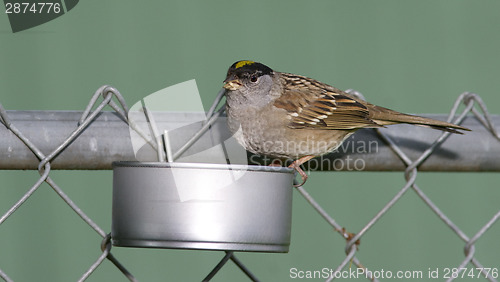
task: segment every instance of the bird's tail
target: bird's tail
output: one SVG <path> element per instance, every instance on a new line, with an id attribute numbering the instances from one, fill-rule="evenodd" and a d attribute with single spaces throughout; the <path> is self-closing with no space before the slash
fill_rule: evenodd
<path id="1" fill-rule="evenodd" d="M 373 105 L 374 108 L 370 107 L 370 118 L 377 123 L 381 125 L 387 125 L 400 123 L 404 123 L 418 125 L 440 130 L 454 133 L 463 134 L 463 133 L 457 130 L 470 131 L 470 129 L 461 126 L 446 122 L 424 117 L 406 114 L 405 114 L 385 108 L 378 106 Z"/>

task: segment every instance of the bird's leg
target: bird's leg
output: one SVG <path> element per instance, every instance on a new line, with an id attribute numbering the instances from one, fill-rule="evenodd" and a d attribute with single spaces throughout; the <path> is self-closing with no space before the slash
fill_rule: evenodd
<path id="1" fill-rule="evenodd" d="M 281 160 L 277 159 L 274 159 L 271 164 L 267 165 L 273 167 L 281 167 L 282 165 L 282 164 Z"/>
<path id="2" fill-rule="evenodd" d="M 294 185 L 294 187 L 299 187 L 305 184 L 305 183 L 308 178 L 307 174 L 300 168 L 300 164 L 301 165 L 306 162 L 315 157 L 313 156 L 305 156 L 295 161 L 288 167 L 293 168 L 300 174 L 302 179 L 302 183 L 298 185 Z"/>

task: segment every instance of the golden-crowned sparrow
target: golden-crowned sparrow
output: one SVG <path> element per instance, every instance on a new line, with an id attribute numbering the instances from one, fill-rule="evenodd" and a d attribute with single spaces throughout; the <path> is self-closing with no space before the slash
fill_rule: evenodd
<path id="1" fill-rule="evenodd" d="M 301 175 L 304 183 L 308 176 L 300 169 L 300 165 L 315 157 L 331 152 L 341 145 L 343 141 L 359 128 L 377 128 L 392 124 L 403 123 L 414 124 L 456 133 L 460 130 L 470 130 L 463 127 L 445 122 L 417 116 L 405 114 L 371 104 L 341 90 L 308 77 L 275 71 L 261 63 L 246 60 L 236 62 L 229 68 L 224 84 L 226 91 L 226 109 L 229 128 L 241 145 L 247 150 L 256 154 L 295 160 L 290 167 L 295 168 Z"/>

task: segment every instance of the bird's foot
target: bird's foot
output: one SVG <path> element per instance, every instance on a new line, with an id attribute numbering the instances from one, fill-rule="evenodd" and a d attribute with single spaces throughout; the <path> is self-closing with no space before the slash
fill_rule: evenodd
<path id="1" fill-rule="evenodd" d="M 304 185 L 308 178 L 308 176 L 300 167 L 302 164 L 308 161 L 313 158 L 315 157 L 313 156 L 306 156 L 294 161 L 293 163 L 288 167 L 293 168 L 300 174 L 302 179 L 302 183 L 300 184 L 295 184 L 292 186 L 296 187 L 299 187 Z"/>

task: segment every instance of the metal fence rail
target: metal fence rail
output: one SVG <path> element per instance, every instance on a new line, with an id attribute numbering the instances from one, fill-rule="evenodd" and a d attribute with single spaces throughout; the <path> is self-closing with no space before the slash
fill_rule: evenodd
<path id="1" fill-rule="evenodd" d="M 112 254 L 110 236 L 80 209 L 63 190 L 50 177 L 51 169 L 110 169 L 112 161 L 133 160 L 134 156 L 128 138 L 127 106 L 119 91 L 109 86 L 103 86 L 96 91 L 84 112 L 29 112 L 7 111 L 0 105 L 0 169 L 38 169 L 40 177 L 27 192 L 0 217 L 0 225 L 19 209 L 40 186 L 44 182 L 50 185 L 66 204 L 72 208 L 86 224 L 103 238 L 101 244 L 102 253 L 81 277 L 78 281 L 83 281 L 90 276 L 105 259 L 109 260 L 131 281 L 137 281 Z M 356 256 L 358 242 L 408 190 L 413 190 L 434 213 L 465 242 L 464 252 L 465 258 L 458 268 L 470 264 L 482 268 L 481 262 L 476 257 L 474 244 L 500 217 L 500 210 L 496 213 L 472 236 L 468 236 L 443 213 L 423 192 L 415 183 L 419 170 L 444 171 L 500 171 L 500 136 L 494 124 L 500 124 L 500 117 L 490 115 L 480 97 L 472 93 L 463 93 L 457 100 L 447 120 L 473 128 L 473 133 L 450 137 L 450 133 L 423 134 L 415 134 L 416 128 L 412 128 L 413 135 L 420 139 L 409 140 L 397 136 L 406 136 L 409 128 L 402 126 L 379 130 L 375 133 L 371 130 L 363 130 L 349 140 L 377 141 L 380 146 L 377 151 L 368 154 L 347 149 L 327 158 L 346 158 L 354 156 L 364 160 L 367 165 L 363 170 L 404 170 L 407 182 L 385 206 L 360 230 L 355 234 L 346 232 L 315 200 L 302 186 L 297 188 L 300 193 L 323 218 L 347 241 L 345 249 L 346 258 L 335 270 L 342 270 L 351 262 L 361 268 L 366 268 Z M 211 279 L 226 262 L 231 260 L 252 280 L 258 280 L 235 256 L 233 252 L 226 252 L 224 257 L 205 280 Z M 181 134 L 189 136 L 207 127 L 201 123 Z M 6 273 L 0 267 L 0 277 L 6 281 L 12 281 Z M 483 271 L 483 275 L 490 281 L 497 281 L 493 274 Z M 164 119 L 156 122 L 171 122 L 171 117 L 167 113 Z M 108 104 L 115 112 L 102 112 Z M 188 141 L 184 140 L 177 145 L 176 151 Z M 214 126 L 224 126 L 213 118 Z M 371 280 L 379 281 L 368 273 L 366 277 Z M 218 100 L 209 112 L 214 114 Z M 462 104 L 466 105 L 460 113 L 457 112 Z M 182 118 L 190 119 L 189 114 Z M 327 280 L 334 280 L 333 276 Z"/>
<path id="2" fill-rule="evenodd" d="M 131 161 L 135 160 L 127 122 L 118 113 L 106 111 L 98 114 L 89 126 L 65 149 L 51 163 L 51 169 L 83 169 L 87 170 L 110 169 L 112 161 Z M 419 166 L 419 171 L 500 171 L 500 144 L 483 125 L 479 119 L 468 115 L 461 124 L 473 131 L 462 135 L 451 135 L 446 141 L 436 148 L 426 161 Z M 76 111 L 6 111 L 6 115 L 19 131 L 23 133 L 42 153 L 49 154 L 53 149 L 55 144 L 61 144 L 74 129 L 83 113 Z M 363 160 L 363 171 L 403 171 L 407 168 L 404 163 L 382 136 L 372 129 L 363 129 L 358 131 L 346 141 L 337 152 L 322 157 L 325 162 L 332 163 L 336 160 L 346 162 L 350 160 Z M 0 127 L 0 135 L 3 139 L 0 143 L 0 169 L 38 169 L 39 162 L 30 149 L 12 131 L 5 127 Z M 386 136 L 390 136 L 398 146 L 412 159 L 416 159 L 442 132 L 409 125 L 398 125 L 381 130 Z M 205 117 L 205 113 L 182 113 L 168 112 L 154 114 L 158 125 L 166 124 L 170 127 L 174 126 L 181 120 L 192 123 L 192 127 L 180 129 L 171 133 L 173 140 L 173 151 L 178 150 L 182 144 L 201 128 L 203 124 L 195 122 Z M 224 118 L 218 118 L 214 125 L 221 134 L 221 138 L 229 138 L 230 134 Z M 315 166 L 313 161 L 308 167 L 312 170 L 349 170 L 347 166 Z M 197 144 L 209 144 L 214 141 L 203 134 Z M 490 120 L 495 124 L 500 124 L 500 115 L 493 115 Z M 444 120 L 448 117 L 444 115 L 424 115 L 432 118 Z M 150 154 L 155 154 L 155 148 L 149 147 Z M 368 143 L 369 148 L 363 147 Z M 250 155 L 249 160 L 255 159 Z"/>

